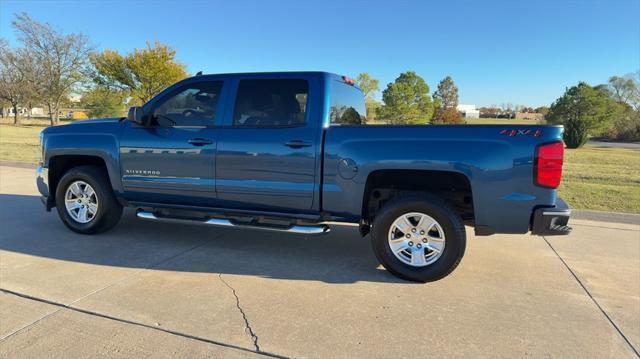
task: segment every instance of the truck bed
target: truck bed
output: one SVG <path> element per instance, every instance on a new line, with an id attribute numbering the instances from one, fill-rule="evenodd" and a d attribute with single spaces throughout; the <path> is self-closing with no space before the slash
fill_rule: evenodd
<path id="1" fill-rule="evenodd" d="M 530 215 L 536 206 L 553 205 L 556 200 L 556 190 L 536 186 L 533 182 L 535 148 L 539 144 L 561 140 L 562 126 L 496 125 L 373 126 L 333 126 L 327 129 L 325 137 L 322 194 L 322 209 L 335 215 L 350 218 L 359 217 L 362 210 L 362 201 L 369 176 L 380 168 L 389 169 L 443 172 L 463 174 L 472 188 L 474 215 L 473 221 L 477 227 L 508 233 L 524 233 L 529 230 Z"/>

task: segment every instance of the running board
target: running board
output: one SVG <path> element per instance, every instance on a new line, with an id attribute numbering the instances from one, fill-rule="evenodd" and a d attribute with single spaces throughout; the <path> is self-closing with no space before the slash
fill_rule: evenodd
<path id="1" fill-rule="evenodd" d="M 256 225 L 236 223 L 228 219 L 214 218 L 204 220 L 175 218 L 167 217 L 157 217 L 154 213 L 145 211 L 139 211 L 135 214 L 138 218 L 156 221 L 189 224 L 200 224 L 223 227 L 246 229 L 250 229 L 298 234 L 311 235 L 327 234 L 330 230 L 329 226 L 322 224 L 305 226 L 307 225 L 294 225 L 287 227 L 282 227 L 263 225 Z"/>

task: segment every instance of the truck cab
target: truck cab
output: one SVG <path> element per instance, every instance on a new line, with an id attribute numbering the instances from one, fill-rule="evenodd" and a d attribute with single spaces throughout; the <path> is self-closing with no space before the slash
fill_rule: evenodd
<path id="1" fill-rule="evenodd" d="M 129 121 L 125 123 L 120 145 L 120 160 L 122 171 L 123 197 L 130 201 L 152 202 L 159 198 L 164 203 L 261 210 L 279 210 L 304 213 L 319 213 L 319 199 L 313 197 L 319 186 L 322 125 L 322 75 L 318 73 L 292 74 L 249 74 L 242 76 L 199 76 L 173 86 L 142 107 L 144 115 L 141 123 Z"/>

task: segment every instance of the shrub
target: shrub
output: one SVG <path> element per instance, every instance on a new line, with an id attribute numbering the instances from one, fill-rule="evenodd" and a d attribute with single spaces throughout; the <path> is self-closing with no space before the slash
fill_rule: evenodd
<path id="1" fill-rule="evenodd" d="M 438 108 L 435 110 L 435 114 L 431 121 L 432 124 L 461 124 L 466 123 L 458 111 L 454 108 Z"/>
<path id="2" fill-rule="evenodd" d="M 608 136 L 612 138 L 617 140 L 628 141 L 640 141 L 640 112 L 634 111 L 627 111 L 627 113 L 614 121 L 613 125 L 608 134 Z"/>
<path id="3" fill-rule="evenodd" d="M 563 139 L 567 147 L 573 149 L 578 148 L 582 146 L 587 142 L 588 138 L 588 129 L 587 124 L 583 121 L 576 120 L 578 121 L 565 121 L 564 126 L 565 130 L 563 135 Z"/>
<path id="4" fill-rule="evenodd" d="M 579 84 L 566 90 L 564 94 L 551 105 L 547 119 L 550 124 L 561 124 L 565 126 L 564 138 L 565 142 L 569 148 L 577 148 L 585 144 L 589 136 L 600 133 L 610 125 L 614 119 L 620 115 L 619 107 L 617 103 L 613 100 L 604 92 L 594 88 L 581 81 Z"/>

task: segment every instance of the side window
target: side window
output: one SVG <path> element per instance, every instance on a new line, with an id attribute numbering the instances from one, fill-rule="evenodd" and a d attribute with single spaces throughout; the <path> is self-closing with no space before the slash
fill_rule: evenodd
<path id="1" fill-rule="evenodd" d="M 154 107 L 151 113 L 151 125 L 177 126 L 209 126 L 214 125 L 216 110 L 223 83 L 222 81 L 210 81 L 190 84 L 180 88 L 168 95 L 158 103 Z"/>
<path id="2" fill-rule="evenodd" d="M 262 79 L 260 80 L 240 80 L 236 98 L 233 119 L 233 126 L 242 127 L 270 127 L 303 125 L 305 121 L 309 82 L 301 79 Z"/>
<path id="3" fill-rule="evenodd" d="M 363 93 L 358 88 L 339 81 L 332 81 L 331 85 L 330 102 L 330 123 L 333 125 L 358 125 L 366 123 L 366 113 Z"/>

